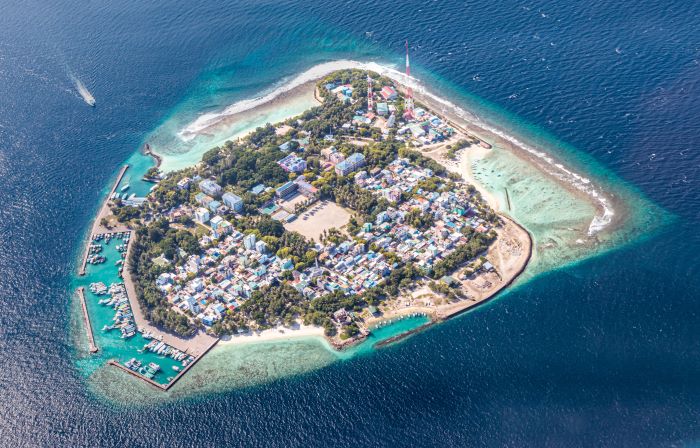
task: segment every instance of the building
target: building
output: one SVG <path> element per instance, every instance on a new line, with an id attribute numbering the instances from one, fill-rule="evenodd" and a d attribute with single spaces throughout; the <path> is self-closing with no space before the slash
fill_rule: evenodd
<path id="1" fill-rule="evenodd" d="M 191 182 L 191 179 L 188 177 L 184 177 L 177 183 L 177 187 L 182 190 L 186 189 L 190 189 L 189 188 Z"/>
<path id="2" fill-rule="evenodd" d="M 285 171 L 290 172 L 302 173 L 305 170 L 307 165 L 305 160 L 299 157 L 295 154 L 290 154 L 277 162 Z"/>
<path id="3" fill-rule="evenodd" d="M 337 164 L 335 167 L 336 174 L 344 176 L 352 172 L 361 167 L 365 165 L 365 158 L 363 154 L 359 153 L 354 153 L 343 161 Z"/>
<path id="4" fill-rule="evenodd" d="M 216 213 L 219 208 L 221 205 L 221 203 L 220 202 L 216 200 L 212 200 L 208 205 L 209 210 L 213 213 Z"/>
<path id="5" fill-rule="evenodd" d="M 204 193 L 200 192 L 195 195 L 195 201 L 199 204 L 204 207 L 208 207 L 209 205 L 214 199 L 210 196 Z"/>
<path id="6" fill-rule="evenodd" d="M 426 135 L 425 129 L 419 124 L 417 123 L 411 123 L 408 127 L 411 133 L 414 137 L 422 137 Z"/>
<path id="7" fill-rule="evenodd" d="M 252 194 L 256 195 L 256 196 L 264 192 L 266 188 L 264 184 L 259 184 L 255 186 L 250 190 Z"/>
<path id="8" fill-rule="evenodd" d="M 254 250 L 256 241 L 256 237 L 255 234 L 247 234 L 243 239 L 243 241 L 245 249 L 250 250 Z"/>
<path id="9" fill-rule="evenodd" d="M 395 100 L 397 97 L 397 92 L 392 87 L 388 86 L 384 86 L 381 90 L 380 93 L 383 98 L 388 101 L 391 100 Z"/>
<path id="10" fill-rule="evenodd" d="M 216 197 L 221 195 L 222 191 L 222 187 L 215 182 L 209 179 L 205 179 L 199 183 L 199 187 L 201 191 L 211 196 Z"/>
<path id="11" fill-rule="evenodd" d="M 238 196 L 229 192 L 225 192 L 222 197 L 223 203 L 232 210 L 236 212 L 241 212 L 243 209 L 243 199 Z"/>
<path id="12" fill-rule="evenodd" d="M 268 247 L 266 243 L 264 241 L 260 240 L 255 243 L 255 247 L 256 251 L 262 254 L 263 254 L 267 253 L 267 249 Z"/>
<path id="13" fill-rule="evenodd" d="M 201 207 L 196 210 L 195 211 L 195 221 L 200 222 L 198 223 L 204 224 L 208 222 L 210 218 L 209 210 L 205 208 Z"/>
<path id="14" fill-rule="evenodd" d="M 218 226 L 225 220 L 221 217 L 219 216 L 215 216 L 211 218 L 210 223 L 210 227 L 215 230 L 219 227 Z"/>
<path id="15" fill-rule="evenodd" d="M 303 195 L 307 197 L 314 197 L 318 193 L 318 189 L 307 182 L 304 176 L 299 176 L 294 182 L 297 186 L 298 191 Z"/>
<path id="16" fill-rule="evenodd" d="M 289 181 L 276 189 L 276 196 L 279 198 L 284 198 L 288 196 L 297 191 L 298 184 L 292 181 Z"/>
<path id="17" fill-rule="evenodd" d="M 387 115 L 389 113 L 388 104 L 385 102 L 381 102 L 376 105 L 377 114 L 381 116 Z"/>

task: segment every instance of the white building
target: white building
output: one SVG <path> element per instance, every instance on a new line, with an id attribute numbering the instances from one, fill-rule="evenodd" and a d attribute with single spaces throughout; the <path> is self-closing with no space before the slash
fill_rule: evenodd
<path id="1" fill-rule="evenodd" d="M 198 223 L 204 224 L 208 222 L 210 218 L 209 210 L 205 208 L 201 207 L 195 211 L 195 221 L 200 222 Z"/>

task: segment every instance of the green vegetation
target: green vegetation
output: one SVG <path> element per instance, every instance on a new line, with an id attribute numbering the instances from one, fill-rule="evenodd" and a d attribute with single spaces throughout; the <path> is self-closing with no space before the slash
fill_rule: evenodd
<path id="1" fill-rule="evenodd" d="M 456 248 L 455 250 L 433 266 L 433 270 L 431 274 L 431 278 L 439 278 L 449 274 L 467 261 L 474 258 L 488 249 L 489 245 L 495 240 L 495 233 L 484 234 L 480 233 L 476 233 L 467 243 Z"/>
<path id="2" fill-rule="evenodd" d="M 332 144 L 345 155 L 361 152 L 367 161 L 362 170 L 384 169 L 398 157 L 407 158 L 411 163 L 432 170 L 433 176 L 423 180 L 411 191 L 402 192 L 404 200 L 428 192 L 452 191 L 460 177 L 447 171 L 443 166 L 396 139 L 393 130 L 383 136 L 378 129 L 363 125 L 342 126 L 351 122 L 357 110 L 366 108 L 366 71 L 344 70 L 328 76 L 318 83 L 323 103 L 284 123 L 292 128 L 285 136 L 278 136 L 270 123 L 258 128 L 245 138 L 229 142 L 205 152 L 199 165 L 170 174 L 162 180 L 141 209 L 116 202 L 113 212 L 120 222 L 144 222 L 136 231 L 129 265 L 134 278 L 138 299 L 148 318 L 164 329 L 185 335 L 193 334 L 198 323 L 195 317 L 175 310 L 156 286 L 158 276 L 186 260 L 189 255 L 202 252 L 197 239 L 210 231 L 187 215 L 173 219 L 172 225 L 163 217 L 182 204 L 187 211 L 196 206 L 195 196 L 199 193 L 197 182 L 192 182 L 189 188 L 178 188 L 177 183 L 184 178 L 212 178 L 226 190 L 243 198 L 244 206 L 242 213 L 228 213 L 225 217 L 240 232 L 253 234 L 267 244 L 270 253 L 292 261 L 295 270 L 300 271 L 314 264 L 318 255 L 314 244 L 298 233 L 286 231 L 281 223 L 259 212 L 260 208 L 269 206 L 274 198 L 274 190 L 254 195 L 250 188 L 260 184 L 275 189 L 300 174 L 286 172 L 276 163 L 291 150 L 306 161 L 305 179 L 318 189 L 321 199 L 329 200 L 355 211 L 346 229 L 354 236 L 365 222 L 375 222 L 378 214 L 390 208 L 388 201 L 356 185 L 352 176 L 338 176 L 321 155 L 321 151 Z M 487 250 L 496 235 L 479 233 L 470 228 L 462 228 L 463 233 L 471 239 L 435 265 L 431 273 L 423 272 L 412 263 L 404 263 L 396 253 L 382 251 L 375 245 L 369 248 L 381 253 L 392 267 L 380 284 L 359 295 L 346 295 L 340 289 L 309 300 L 287 282 L 298 274 L 285 270 L 278 283 L 255 290 L 238 308 L 225 310 L 222 319 L 210 328 L 217 335 L 247 331 L 250 326 L 261 329 L 282 325 L 290 326 L 300 319 L 305 323 L 322 326 L 328 336 L 337 335 L 342 339 L 354 337 L 361 331 L 355 323 L 339 326 L 333 322 L 333 313 L 341 309 L 360 314 L 368 305 L 377 306 L 411 288 L 426 275 L 438 279 Z M 405 216 L 406 224 L 425 231 L 436 223 L 432 215 L 414 207 Z M 344 103 L 322 87 L 328 82 L 352 84 L 354 104 Z M 434 290 L 456 301 L 462 293 L 441 281 L 428 284 Z M 337 244 L 349 238 L 336 229 L 322 231 L 321 242 Z M 480 215 L 496 223 L 498 217 L 486 206 L 478 205 Z M 372 73 L 376 89 L 393 84 L 391 80 Z M 466 140 L 448 147 L 450 158 L 470 142 Z M 172 265 L 157 264 L 152 261 L 163 255 Z M 158 177 L 158 170 L 154 168 L 147 173 L 147 177 Z M 401 115 L 403 101 L 397 100 L 397 116 Z M 470 185 L 469 192 L 478 195 Z"/>
<path id="3" fill-rule="evenodd" d="M 170 228 L 168 221 L 163 219 L 157 221 L 146 227 L 140 227 L 136 232 L 136 237 L 132 243 L 133 247 L 129 261 L 129 266 L 135 286 L 136 293 L 140 304 L 147 318 L 155 325 L 181 335 L 189 335 L 194 333 L 195 327 L 188 317 L 173 310 L 155 284 L 157 277 L 169 269 L 153 262 L 154 259 L 162 255 L 172 263 L 182 263 L 188 255 L 199 253 L 200 247 L 194 236 L 187 231 Z"/>

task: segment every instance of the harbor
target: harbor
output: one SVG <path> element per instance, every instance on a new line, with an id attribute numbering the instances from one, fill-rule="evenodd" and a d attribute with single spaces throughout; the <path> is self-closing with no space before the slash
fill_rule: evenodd
<path id="1" fill-rule="evenodd" d="M 111 211 L 112 200 L 121 199 L 130 191 L 129 179 L 125 176 L 131 165 L 125 164 L 120 170 L 114 183 L 108 192 L 92 225 L 80 265 L 77 289 L 86 329 L 89 353 L 104 358 L 106 365 L 116 366 L 136 377 L 164 391 L 170 388 L 218 342 L 218 338 L 211 337 L 201 332 L 193 337 L 186 338 L 166 332 L 150 324 L 144 315 L 138 302 L 135 288 L 128 270 L 128 259 L 134 235 L 131 229 L 113 219 Z"/>

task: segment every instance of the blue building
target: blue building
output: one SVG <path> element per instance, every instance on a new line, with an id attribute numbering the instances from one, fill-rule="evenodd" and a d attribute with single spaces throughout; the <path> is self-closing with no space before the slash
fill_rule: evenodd
<path id="1" fill-rule="evenodd" d="M 264 192 L 265 190 L 265 185 L 263 184 L 259 184 L 255 186 L 250 190 L 254 195 L 258 195 Z"/>
<path id="2" fill-rule="evenodd" d="M 276 193 L 277 197 L 282 198 L 286 197 L 293 193 L 297 191 L 298 185 L 298 184 L 292 181 L 289 181 L 278 188 L 276 189 Z"/>
<path id="3" fill-rule="evenodd" d="M 365 156 L 361 153 L 354 153 L 343 161 L 337 164 L 335 167 L 336 174 L 344 176 L 352 172 L 365 165 Z"/>
<path id="4" fill-rule="evenodd" d="M 221 195 L 222 191 L 222 187 L 215 182 L 209 179 L 205 179 L 199 183 L 200 190 L 209 195 L 216 197 Z"/>
<path id="5" fill-rule="evenodd" d="M 255 248 L 256 238 L 255 234 L 247 234 L 243 239 L 244 247 L 248 250 L 254 250 Z"/>
<path id="6" fill-rule="evenodd" d="M 222 197 L 223 203 L 228 207 L 236 212 L 241 212 L 243 209 L 243 199 L 238 196 L 229 192 L 225 192 Z"/>

